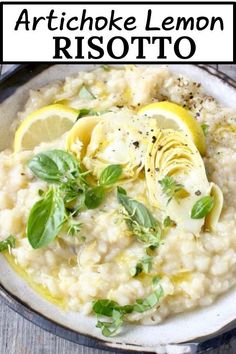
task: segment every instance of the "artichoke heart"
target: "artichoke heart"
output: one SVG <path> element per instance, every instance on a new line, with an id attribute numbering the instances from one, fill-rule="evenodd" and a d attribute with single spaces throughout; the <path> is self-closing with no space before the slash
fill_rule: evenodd
<path id="1" fill-rule="evenodd" d="M 86 153 L 87 147 L 90 141 L 92 132 L 95 126 L 99 123 L 101 117 L 97 116 L 89 116 L 87 117 L 80 118 L 70 131 L 67 137 L 66 145 L 66 149 L 76 155 L 77 159 L 80 161 Z"/>
<path id="2" fill-rule="evenodd" d="M 91 171 L 96 177 L 100 176 L 102 170 L 109 165 L 114 164 L 121 164 L 123 172 L 122 178 L 131 179 L 138 177 L 139 172 L 144 168 L 146 152 L 148 144 L 148 137 L 150 130 L 154 128 L 155 124 L 155 120 L 147 120 L 144 122 L 139 116 L 135 116 L 131 111 L 126 110 L 118 112 L 111 112 L 100 116 L 100 120 L 98 124 L 95 125 L 91 133 L 91 137 L 86 152 L 82 161 L 86 168 Z"/>
<path id="3" fill-rule="evenodd" d="M 211 194 L 213 186 L 208 181 L 205 170 L 205 166 L 197 148 L 189 137 L 183 132 L 170 129 L 156 129 L 155 135 L 156 139 L 149 143 L 146 159 L 145 170 L 149 200 L 151 204 L 161 210 L 173 220 L 179 228 L 195 234 L 199 234 L 206 218 L 195 220 L 191 218 L 191 210 L 196 201 L 201 197 Z M 208 227 L 216 223 L 219 218 L 222 205 L 222 198 L 214 198 L 217 205 L 212 209 L 213 216 L 208 215 Z M 167 181 L 172 181 L 174 185 L 179 187 L 172 191 L 172 195 L 168 194 L 163 187 L 163 179 Z"/>

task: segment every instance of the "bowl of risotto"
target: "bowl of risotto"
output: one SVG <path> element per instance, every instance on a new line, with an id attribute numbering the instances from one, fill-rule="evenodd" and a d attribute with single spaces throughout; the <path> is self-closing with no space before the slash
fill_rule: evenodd
<path id="1" fill-rule="evenodd" d="M 2 79 L 0 113 L 0 232 L 1 294 L 10 307 L 42 327 L 67 339 L 97 348 L 114 349 L 136 352 L 177 353 L 195 353 L 216 345 L 213 339 L 234 328 L 235 317 L 236 249 L 235 177 L 236 171 L 236 95 L 233 82 L 226 82 L 213 68 L 191 65 L 117 66 L 71 65 L 35 66 L 18 67 L 14 74 Z"/>

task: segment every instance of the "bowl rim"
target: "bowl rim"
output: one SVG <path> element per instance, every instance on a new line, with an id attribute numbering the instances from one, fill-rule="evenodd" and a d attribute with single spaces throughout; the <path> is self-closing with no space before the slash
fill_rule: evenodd
<path id="1" fill-rule="evenodd" d="M 153 353 L 157 354 L 157 351 L 152 352 L 150 346 L 149 348 L 138 345 L 123 343 L 118 340 L 114 343 L 107 340 L 95 337 L 91 335 L 86 335 L 60 324 L 40 313 L 36 310 L 32 308 L 25 302 L 5 288 L 0 281 L 0 297 L 7 306 L 27 320 L 50 333 L 74 343 L 89 347 L 107 351 L 111 350 L 116 353 L 122 353 L 137 354 L 138 351 L 140 354 Z M 21 86 L 40 73 L 55 64 L 34 64 L 18 64 L 11 70 L 7 72 L 0 77 L 0 103 L 13 94 L 17 88 Z M 236 338 L 236 327 L 221 332 L 220 334 L 212 334 L 210 339 L 203 338 L 197 341 L 197 353 L 203 353 L 212 349 L 218 348 L 220 345 L 228 343 L 231 339 Z M 209 65 L 203 64 L 192 64 L 207 72 L 209 74 L 216 77 L 236 90 L 236 81 L 221 71 Z M 182 344 L 188 344 L 188 342 Z"/>

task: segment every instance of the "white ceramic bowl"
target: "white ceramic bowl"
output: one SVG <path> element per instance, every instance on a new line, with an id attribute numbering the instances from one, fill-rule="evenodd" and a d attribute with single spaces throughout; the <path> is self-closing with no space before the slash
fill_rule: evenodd
<path id="1" fill-rule="evenodd" d="M 156 326 L 126 325 L 125 329 L 120 336 L 104 340 L 99 331 L 95 326 L 96 319 L 92 317 L 86 317 L 79 313 L 63 312 L 58 308 L 40 297 L 12 270 L 3 256 L 0 255 L 0 293 L 9 306 L 25 317 L 48 331 L 81 344 L 103 349 L 114 349 L 127 352 L 154 352 L 159 354 L 170 353 L 195 353 L 218 345 L 226 337 L 221 334 L 227 332 L 227 339 L 235 335 L 234 324 L 236 317 L 236 308 L 235 304 L 236 292 L 235 288 L 218 299 L 212 306 L 181 314 L 166 320 L 163 324 Z M 12 138 L 9 128 L 17 113 L 23 106 L 28 96 L 29 89 L 36 89 L 46 84 L 73 74 L 81 70 L 89 70 L 95 65 L 55 65 L 48 67 L 48 65 L 29 65 L 16 68 L 13 73 L 4 77 L 0 83 L 0 132 L 0 151 L 10 144 Z M 236 83 L 214 69 L 202 65 L 198 66 L 190 65 L 169 65 L 172 71 L 185 74 L 191 78 L 201 83 L 206 91 L 227 106 L 236 108 Z"/>

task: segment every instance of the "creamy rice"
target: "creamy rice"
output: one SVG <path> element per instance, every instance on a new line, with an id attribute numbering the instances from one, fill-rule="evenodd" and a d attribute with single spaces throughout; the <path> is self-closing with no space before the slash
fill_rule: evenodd
<path id="1" fill-rule="evenodd" d="M 155 274 L 161 277 L 160 283 L 164 291 L 164 297 L 158 306 L 142 313 L 133 313 L 127 316 L 130 321 L 139 321 L 144 324 L 160 323 L 167 316 L 212 304 L 219 295 L 225 292 L 236 283 L 236 218 L 235 209 L 236 187 L 235 177 L 236 173 L 236 113 L 223 107 L 203 91 L 200 84 L 181 76 L 172 74 L 167 68 L 141 67 L 137 68 L 133 66 L 109 71 L 100 68 L 90 72 L 81 72 L 76 76 L 43 88 L 37 91 L 31 91 L 23 112 L 19 114 L 19 119 L 23 119 L 29 113 L 43 106 L 57 102 L 64 102 L 74 108 L 88 108 L 101 111 L 108 110 L 118 111 L 123 106 L 135 111 L 142 106 L 154 101 L 168 100 L 177 103 L 190 110 L 199 123 L 206 123 L 210 126 L 207 136 L 207 151 L 204 160 L 209 180 L 218 184 L 224 195 L 224 205 L 220 220 L 214 232 L 202 232 L 197 239 L 193 234 L 170 228 L 154 257 L 151 274 L 132 277 L 130 270 L 145 254 L 145 246 L 127 233 L 127 226 L 120 214 L 115 190 L 111 190 L 107 195 L 104 203 L 97 209 L 84 211 L 77 217 L 82 224 L 81 235 L 87 239 L 82 244 L 78 238 L 61 233 L 49 246 L 34 251 L 25 236 L 25 230 L 29 212 L 34 203 L 40 199 L 38 190 L 46 190 L 48 184 L 34 177 L 25 163 L 36 153 L 54 148 L 64 148 L 65 136 L 51 144 L 42 144 L 31 151 L 25 151 L 13 154 L 11 150 L 0 152 L 0 239 L 4 239 L 13 233 L 17 238 L 17 246 L 11 250 L 16 266 L 23 268 L 33 281 L 47 290 L 51 296 L 61 300 L 71 310 L 90 314 L 93 301 L 99 299 L 112 299 L 121 305 L 132 304 L 139 298 L 146 298 L 152 291 L 151 279 Z M 139 200 L 149 207 L 153 214 L 158 216 L 156 210 L 148 204 L 146 185 L 142 178 L 122 184 L 129 196 Z M 88 102 L 78 98 L 78 92 L 84 83 L 97 98 Z"/>

